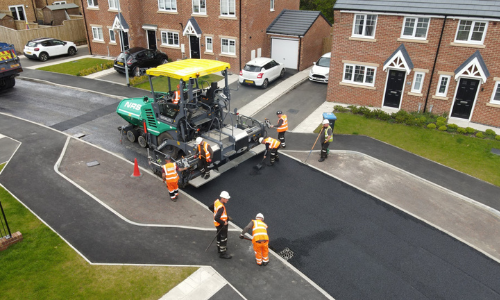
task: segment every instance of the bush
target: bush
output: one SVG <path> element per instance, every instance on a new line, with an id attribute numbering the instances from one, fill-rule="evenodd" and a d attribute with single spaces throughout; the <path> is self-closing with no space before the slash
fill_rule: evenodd
<path id="1" fill-rule="evenodd" d="M 466 127 L 465 129 L 468 134 L 471 134 L 475 132 L 475 129 L 474 129 L 470 127 Z"/>
<path id="2" fill-rule="evenodd" d="M 487 129 L 485 132 L 486 135 L 494 137 L 495 135 L 496 137 L 496 135 L 495 131 L 491 129 Z"/>
<path id="3" fill-rule="evenodd" d="M 484 134 L 481 132 L 477 132 L 476 135 L 477 138 L 484 138 Z"/>
<path id="4" fill-rule="evenodd" d="M 465 128 L 459 127 L 458 126 L 457 131 L 458 133 L 462 134 L 466 134 L 466 132 L 467 132 Z"/>
<path id="5" fill-rule="evenodd" d="M 441 116 L 437 118 L 437 122 L 439 122 L 446 123 L 447 119 L 444 117 Z"/>
<path id="6" fill-rule="evenodd" d="M 456 130 L 457 128 L 458 130 L 458 125 L 454 124 L 448 124 L 448 128 Z"/>
<path id="7" fill-rule="evenodd" d="M 441 125 L 443 126 L 439 126 L 438 130 L 441 131 L 446 131 L 447 130 L 447 126 L 445 125 Z"/>
<path id="8" fill-rule="evenodd" d="M 148 76 L 147 75 L 143 75 L 143 76 L 134 77 L 130 77 L 129 79 L 130 85 L 135 86 L 144 82 L 148 80 Z"/>
<path id="9" fill-rule="evenodd" d="M 369 108 L 362 106 L 360 108 L 359 106 L 358 113 L 359 114 L 361 114 L 367 116 L 365 115 L 371 112 L 371 110 Z"/>
<path id="10" fill-rule="evenodd" d="M 346 112 L 350 110 L 340 105 L 335 105 L 334 108 L 335 111 L 342 112 Z"/>
<path id="11" fill-rule="evenodd" d="M 500 135 L 496 135 L 495 138 L 495 140 L 500 141 Z"/>
<path id="12" fill-rule="evenodd" d="M 416 119 L 416 125 L 418 126 L 422 126 L 426 125 L 427 122 L 427 118 L 424 116 L 420 116 L 420 117 Z"/>
<path id="13" fill-rule="evenodd" d="M 353 105 L 349 105 L 348 107 L 351 111 L 351 113 L 356 114 L 358 113 L 359 109 L 357 106 Z"/>
<path id="14" fill-rule="evenodd" d="M 446 123 L 440 120 L 439 119 L 436 123 L 437 127 L 445 126 L 446 124 Z"/>
<path id="15" fill-rule="evenodd" d="M 79 71 L 77 74 L 77 76 L 86 76 L 100 71 L 108 69 L 113 67 L 114 62 L 112 61 L 110 61 L 103 64 L 97 65 L 93 67 Z"/>
<path id="16" fill-rule="evenodd" d="M 418 119 L 417 119 L 412 115 L 409 114 L 406 118 L 405 117 L 404 123 L 409 126 L 413 126 L 417 125 L 417 123 Z"/>
<path id="17" fill-rule="evenodd" d="M 436 127 L 437 126 L 433 123 L 431 123 L 427 125 L 427 128 L 430 129 L 435 129 Z"/>

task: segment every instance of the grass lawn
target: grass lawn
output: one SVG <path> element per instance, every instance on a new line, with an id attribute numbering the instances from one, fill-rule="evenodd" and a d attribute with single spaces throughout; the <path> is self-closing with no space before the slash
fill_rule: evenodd
<path id="1" fill-rule="evenodd" d="M 153 87 L 156 92 L 168 92 L 168 77 L 153 77 Z M 208 88 L 211 82 L 217 82 L 223 79 L 223 77 L 219 75 L 212 74 L 200 77 L 199 80 L 200 87 L 204 88 Z M 144 89 L 149 91 L 150 89 L 149 81 L 148 81 L 135 85 L 136 88 Z M 171 86 L 174 91 L 179 83 L 179 80 L 171 78 Z"/>
<path id="2" fill-rule="evenodd" d="M 123 266 L 97 266 L 89 264 L 60 238 L 59 236 L 46 226 L 4 189 L 0 187 L 0 198 L 12 233 L 19 231 L 23 234 L 24 241 L 10 246 L 7 250 L 0 252 L 0 279 L 2 290 L 0 294 L 0 299 L 152 299 L 158 299 L 194 272 L 198 268 L 192 267 L 145 267 Z"/>
<path id="3" fill-rule="evenodd" d="M 88 69 L 98 65 L 108 63 L 113 61 L 105 59 L 87 58 L 76 60 L 69 62 L 54 65 L 40 68 L 38 70 L 50 71 L 51 72 L 66 74 L 77 76 L 78 73 L 82 70 Z"/>
<path id="4" fill-rule="evenodd" d="M 428 129 L 415 126 L 408 126 L 400 124 L 394 124 L 374 119 L 368 119 L 362 116 L 348 113 L 340 113 L 336 112 L 337 119 L 334 130 L 334 134 L 356 134 L 369 136 L 442 164 L 498 186 L 500 186 L 500 156 L 491 153 L 491 148 L 500 148 L 500 141 L 481 139 L 474 137 L 470 137 L 457 133 L 451 133 Z"/>

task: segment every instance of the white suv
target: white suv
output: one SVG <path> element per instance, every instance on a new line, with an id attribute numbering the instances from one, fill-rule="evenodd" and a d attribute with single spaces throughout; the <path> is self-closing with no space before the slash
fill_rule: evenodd
<path id="1" fill-rule="evenodd" d="M 40 38 L 29 41 L 25 46 L 24 51 L 25 56 L 31 59 L 38 59 L 41 61 L 47 61 L 49 57 L 57 56 L 62 55 L 76 55 L 77 51 L 76 45 L 72 42 L 67 41 L 63 41 L 52 38 Z"/>

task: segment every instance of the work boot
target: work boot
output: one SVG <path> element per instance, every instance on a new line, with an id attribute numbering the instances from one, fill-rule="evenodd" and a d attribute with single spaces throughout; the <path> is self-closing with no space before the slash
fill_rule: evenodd
<path id="1" fill-rule="evenodd" d="M 178 201 L 177 200 L 177 196 L 174 196 L 174 197 L 170 199 L 174 202 Z"/>
<path id="2" fill-rule="evenodd" d="M 322 162 L 326 159 L 323 157 L 322 157 L 317 161 Z"/>
<path id="3" fill-rule="evenodd" d="M 269 262 L 264 262 L 263 261 L 262 266 L 267 266 Z"/>
<path id="4" fill-rule="evenodd" d="M 204 174 L 204 179 L 209 179 L 210 177 L 210 172 L 208 172 Z"/>
<path id="5" fill-rule="evenodd" d="M 280 161 L 279 157 L 276 157 L 275 161 L 278 162 Z"/>
<path id="6" fill-rule="evenodd" d="M 223 259 L 230 259 L 233 257 L 225 252 L 222 253 L 221 253 L 219 257 Z"/>
<path id="7" fill-rule="evenodd" d="M 283 142 L 281 146 L 283 147 L 281 148 L 286 148 L 286 146 Z"/>

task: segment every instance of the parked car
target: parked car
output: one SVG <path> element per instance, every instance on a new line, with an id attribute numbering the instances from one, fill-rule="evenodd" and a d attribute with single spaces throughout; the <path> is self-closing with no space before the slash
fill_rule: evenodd
<path id="1" fill-rule="evenodd" d="M 330 64 L 331 52 L 325 54 L 319 58 L 317 62 L 314 62 L 314 64 L 310 71 L 309 76 L 309 80 L 318 82 L 327 83 L 328 83 L 329 71 Z"/>
<path id="2" fill-rule="evenodd" d="M 239 79 L 240 84 L 254 85 L 260 87 L 264 89 L 267 88 L 268 84 L 273 81 L 280 77 L 284 77 L 285 71 L 284 64 L 276 62 L 276 61 L 270 58 L 260 57 L 261 58 L 256 58 L 248 62 L 240 72 Z"/>
<path id="3" fill-rule="evenodd" d="M 125 74 L 125 55 L 127 55 L 127 66 L 129 74 L 136 76 L 139 76 L 143 74 L 144 69 L 160 66 L 159 65 L 168 63 L 168 56 L 161 52 L 155 50 L 147 49 L 140 47 L 135 47 L 125 51 L 125 53 L 122 52 L 114 61 L 114 68 L 117 72 Z"/>
<path id="4" fill-rule="evenodd" d="M 51 38 L 39 38 L 28 41 L 24 48 L 24 55 L 30 59 L 38 59 L 41 61 L 47 61 L 51 57 L 63 55 L 74 55 L 77 53 L 77 49 L 76 45 L 72 42 L 68 41 L 62 41 L 57 39 Z"/>

